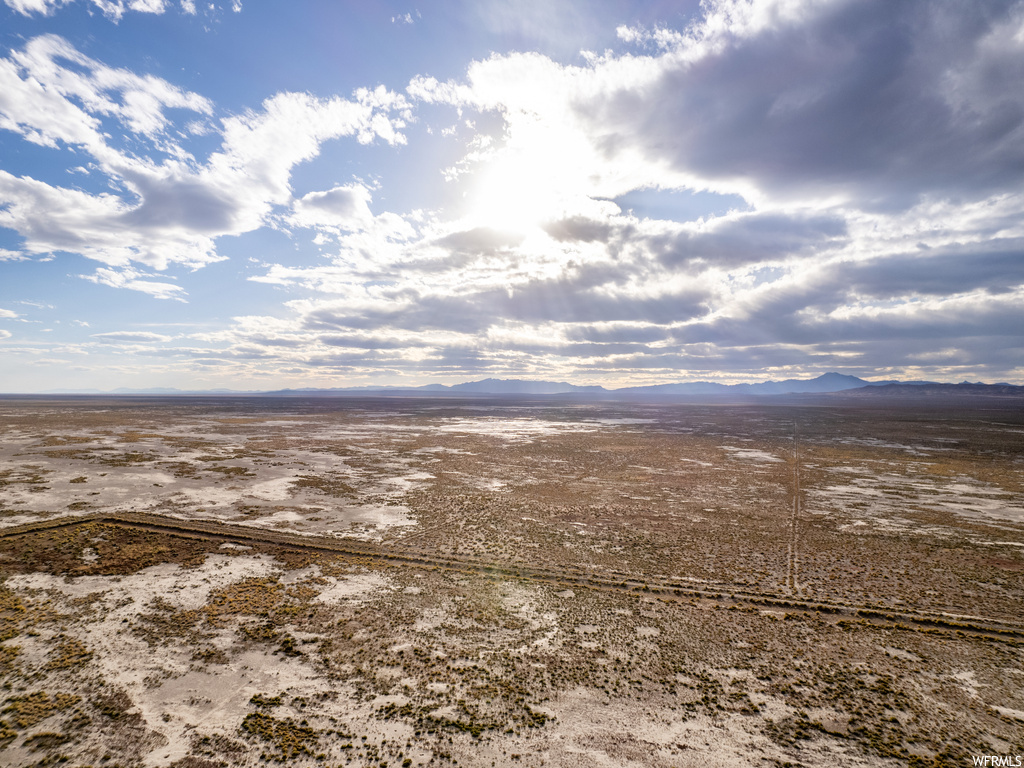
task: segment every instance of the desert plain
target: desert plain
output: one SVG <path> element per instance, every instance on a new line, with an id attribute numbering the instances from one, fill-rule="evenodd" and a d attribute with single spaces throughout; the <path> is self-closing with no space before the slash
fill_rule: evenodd
<path id="1" fill-rule="evenodd" d="M 1024 755 L 1024 408 L 996 401 L 967 406 L 860 402 L 634 403 L 525 398 L 22 398 L 0 399 L 0 763 L 6 766 L 448 766 L 963 766 L 979 755 Z"/>

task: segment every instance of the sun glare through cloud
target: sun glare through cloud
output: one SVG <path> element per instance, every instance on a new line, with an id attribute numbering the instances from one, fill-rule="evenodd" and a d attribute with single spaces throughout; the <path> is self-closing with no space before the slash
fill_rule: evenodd
<path id="1" fill-rule="evenodd" d="M 1024 767 L 1024 0 L 300 0 L 0 0 L 0 767 L 5 768 L 600 768 Z"/>
<path id="2" fill-rule="evenodd" d="M 551 9 L 525 4 L 514 18 L 492 3 L 463 18 L 446 6 L 432 13 L 397 6 L 381 16 L 353 16 L 349 4 L 315 4 L 290 21 L 296 28 L 333 30 L 332 44 L 282 28 L 272 49 L 251 46 L 252 35 L 280 26 L 272 9 L 231 6 L 7 2 L 5 48 L 0 57 L 0 269 L 6 270 L 2 344 L 12 362 L 0 375 L 8 389 L 44 387 L 56 365 L 80 365 L 83 381 L 99 387 L 145 381 L 231 387 L 262 380 L 294 384 L 408 384 L 522 376 L 613 385 L 710 379 L 733 382 L 843 372 L 859 376 L 1019 382 L 1023 327 L 1022 216 L 1022 5 L 1018 2 L 928 7 L 884 2 L 728 0 L 665 9 L 643 4 Z M 82 322 L 99 334 L 157 333 L 167 340 L 143 347 L 84 333 Z M 143 41 L 154 23 L 169 34 L 155 51 Z M 230 73 L 220 66 L 227 54 L 239 63 Z"/>
<path id="3" fill-rule="evenodd" d="M 507 144 L 491 153 L 474 172 L 468 192 L 470 221 L 482 225 L 522 232 L 538 227 L 545 222 L 556 220 L 586 212 L 593 189 L 593 179 L 588 178 L 586 158 L 580 142 L 586 138 L 548 121 L 536 119 L 529 121 L 518 120 L 511 126 Z"/>

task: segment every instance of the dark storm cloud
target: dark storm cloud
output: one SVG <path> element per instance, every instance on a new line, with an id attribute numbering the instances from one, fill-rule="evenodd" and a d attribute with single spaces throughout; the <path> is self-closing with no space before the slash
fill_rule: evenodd
<path id="1" fill-rule="evenodd" d="M 1021 3 L 1013 2 L 850 0 L 831 4 L 807 4 L 796 24 L 782 21 L 747 37 L 731 33 L 719 48 L 694 62 L 669 66 L 650 89 L 620 91 L 611 98 L 595 100 L 579 107 L 600 130 L 608 154 L 639 141 L 648 157 L 670 161 L 678 169 L 713 181 L 748 180 L 763 191 L 780 195 L 842 194 L 867 207 L 901 207 L 912 203 L 923 193 L 976 199 L 1000 190 L 1019 190 L 1024 183 L 1024 49 L 1019 38 Z"/>

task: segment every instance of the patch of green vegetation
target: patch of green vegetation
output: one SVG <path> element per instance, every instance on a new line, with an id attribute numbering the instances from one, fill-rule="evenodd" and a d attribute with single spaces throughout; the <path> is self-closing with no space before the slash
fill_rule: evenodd
<path id="1" fill-rule="evenodd" d="M 100 713 L 113 720 L 121 720 L 128 712 L 132 706 L 131 698 L 123 690 L 116 690 L 106 695 L 96 698 L 93 703 Z"/>
<path id="2" fill-rule="evenodd" d="M 125 575 L 160 563 L 175 563 L 188 567 L 199 565 L 210 551 L 229 555 L 234 553 L 219 549 L 219 542 L 175 539 L 161 533 L 126 528 L 118 525 L 90 521 L 78 525 L 34 532 L 29 536 L 0 538 L 0 555 L 4 560 L 5 570 L 24 573 L 39 572 L 72 575 Z M 88 562 L 83 561 L 82 553 L 87 548 L 94 550 L 96 558 Z M 0 594 L 0 633 L 3 626 L 3 598 Z"/>
<path id="3" fill-rule="evenodd" d="M 0 470 L 0 488 L 11 485 L 20 484 L 28 485 L 30 491 L 40 491 L 48 489 L 45 485 L 44 474 L 49 474 L 48 470 L 44 471 L 39 466 L 22 466 L 24 467 Z"/>
<path id="4" fill-rule="evenodd" d="M 249 704 L 250 704 L 259 708 L 272 708 L 281 706 L 283 702 L 280 694 L 271 698 L 258 693 L 251 697 Z"/>
<path id="5" fill-rule="evenodd" d="M 303 655 L 302 651 L 296 647 L 297 640 L 290 635 L 285 635 L 282 639 L 280 646 L 277 652 L 283 653 L 285 656 L 294 657 Z"/>
<path id="6" fill-rule="evenodd" d="M 244 752 L 246 748 L 244 744 L 221 734 L 206 735 L 202 734 L 195 734 L 192 738 L 191 745 L 192 751 L 198 755 L 212 757 L 224 755 L 234 758 Z"/>
<path id="7" fill-rule="evenodd" d="M 194 479 L 200 476 L 198 471 L 194 465 L 188 462 L 178 461 L 164 461 L 159 464 L 159 466 L 171 472 L 175 477 L 180 478 Z"/>
<path id="8" fill-rule="evenodd" d="M 170 764 L 169 768 L 224 768 L 228 765 L 225 761 L 212 760 L 192 755 L 189 755 L 175 762 Z"/>
<path id="9" fill-rule="evenodd" d="M 31 751 L 51 750 L 72 740 L 73 737 L 64 734 L 52 732 L 41 732 L 30 737 L 25 740 L 24 745 Z"/>
<path id="10" fill-rule="evenodd" d="M 357 494 L 356 490 L 350 485 L 335 476 L 302 475 L 291 483 L 295 489 L 308 488 L 317 490 L 329 496 L 340 497 L 351 497 Z"/>
<path id="11" fill-rule="evenodd" d="M 10 724 L 19 729 L 23 730 L 31 727 L 44 720 L 52 715 L 66 710 L 80 701 L 78 696 L 60 693 L 51 695 L 44 691 L 38 691 L 28 694 L 8 699 L 7 705 L 0 713 L 8 716 Z"/>
<path id="12" fill-rule="evenodd" d="M 45 438 L 41 441 L 41 445 L 45 447 L 53 447 L 92 442 L 93 438 L 81 436 L 51 435 Z"/>
<path id="13" fill-rule="evenodd" d="M 149 603 L 152 610 L 139 614 L 131 629 L 134 634 L 144 640 L 152 648 L 171 642 L 177 645 L 191 646 L 198 652 L 204 647 L 203 643 L 212 636 L 199 630 L 197 624 L 204 618 L 200 611 L 180 609 L 158 595 Z"/>
<path id="14" fill-rule="evenodd" d="M 16 646 L 0 645 L 0 676 L 4 676 L 12 671 L 14 667 L 14 661 L 21 653 L 21 646 Z"/>
<path id="15" fill-rule="evenodd" d="M 314 750 L 319 741 L 317 732 L 304 721 L 297 723 L 291 719 L 279 719 L 263 712 L 250 713 L 243 719 L 240 729 L 243 733 L 260 739 L 270 744 L 275 753 L 271 757 L 281 762 L 298 758 L 304 755 L 311 757 L 315 755 Z"/>
<path id="16" fill-rule="evenodd" d="M 93 654 L 85 645 L 75 638 L 63 637 L 57 646 L 51 654 L 49 659 L 45 666 L 46 670 L 60 670 L 69 669 L 86 663 L 92 658 Z"/>
<path id="17" fill-rule="evenodd" d="M 265 577 L 261 578 L 247 578 L 212 593 L 208 602 L 202 609 L 210 623 L 217 626 L 224 617 L 238 615 L 249 615 L 269 618 L 272 612 L 282 606 L 288 600 L 284 587 L 276 578 Z"/>
<path id="18" fill-rule="evenodd" d="M 255 474 L 246 468 L 233 466 L 215 466 L 206 468 L 208 471 L 217 472 L 230 476 L 236 476 L 255 477 Z"/>
<path id="19" fill-rule="evenodd" d="M 259 623 L 261 624 L 250 623 L 242 624 L 239 629 L 244 636 L 251 640 L 268 643 L 276 641 L 280 637 L 280 633 L 272 622 Z"/>
<path id="20" fill-rule="evenodd" d="M 13 638 L 19 634 L 21 625 L 26 613 L 26 606 L 14 592 L 0 585 L 0 642 Z M 0 654 L 0 669 L 2 669 L 4 659 Z"/>
<path id="21" fill-rule="evenodd" d="M 205 664 L 226 664 L 230 661 L 228 655 L 222 650 L 212 645 L 209 644 L 196 647 L 191 656 L 191 660 L 201 662 Z"/>
<path id="22" fill-rule="evenodd" d="M 140 464 L 156 461 L 159 457 L 156 455 L 130 451 L 120 454 L 96 456 L 96 461 L 107 466 L 120 467 L 130 466 Z"/>

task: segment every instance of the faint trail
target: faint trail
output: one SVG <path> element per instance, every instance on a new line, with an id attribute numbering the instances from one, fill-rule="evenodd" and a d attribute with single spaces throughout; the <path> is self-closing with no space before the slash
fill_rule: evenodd
<path id="1" fill-rule="evenodd" d="M 602 573 L 582 567 L 487 561 L 477 557 L 451 556 L 353 539 L 334 539 L 225 523 L 211 520 L 184 520 L 146 513 L 115 513 L 63 517 L 0 529 L 0 540 L 93 523 L 97 523 L 185 538 L 265 545 L 355 559 L 366 564 L 404 566 L 480 575 L 498 579 L 521 579 L 562 588 L 569 587 L 656 597 L 661 600 L 701 605 L 711 603 L 768 610 L 803 613 L 866 625 L 891 626 L 928 632 L 967 633 L 1024 646 L 1024 624 L 986 617 L 917 610 L 893 610 L 881 605 L 853 604 L 823 599 L 810 600 L 791 595 L 753 591 L 739 585 L 727 583 L 706 583 L 699 586 L 686 579 Z M 795 539 L 791 544 L 795 559 Z"/>
<path id="2" fill-rule="evenodd" d="M 794 422 L 793 443 L 793 498 L 790 525 L 790 534 L 788 548 L 786 588 L 795 595 L 801 591 L 797 580 L 798 568 L 799 525 L 800 507 L 800 467 L 798 433 L 796 424 Z"/>

